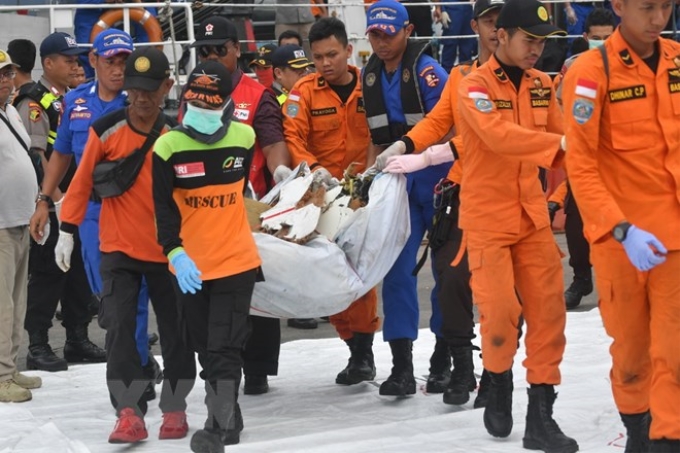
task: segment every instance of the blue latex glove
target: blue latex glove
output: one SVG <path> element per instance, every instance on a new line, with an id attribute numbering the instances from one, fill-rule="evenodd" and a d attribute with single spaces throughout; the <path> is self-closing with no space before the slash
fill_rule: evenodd
<path id="1" fill-rule="evenodd" d="M 622 243 L 629 259 L 634 266 L 640 271 L 647 271 L 664 262 L 666 259 L 667 250 L 661 242 L 652 234 L 638 228 L 633 225 L 628 229 L 626 238 Z M 656 249 L 655 251 L 651 247 Z"/>
<path id="2" fill-rule="evenodd" d="M 177 280 L 181 290 L 184 294 L 189 293 L 194 294 L 202 288 L 202 281 L 200 278 L 201 273 L 197 268 L 194 262 L 189 257 L 183 249 L 172 257 L 170 261 L 175 270 Z"/>

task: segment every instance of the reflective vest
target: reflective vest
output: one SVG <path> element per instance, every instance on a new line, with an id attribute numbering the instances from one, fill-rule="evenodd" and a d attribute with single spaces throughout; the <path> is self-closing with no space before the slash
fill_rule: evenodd
<path id="1" fill-rule="evenodd" d="M 400 93 L 403 111 L 406 119 L 406 124 L 400 123 L 390 123 L 388 117 L 383 97 L 382 80 L 382 73 L 384 69 L 384 63 L 373 53 L 363 71 L 362 86 L 367 118 L 373 144 L 379 145 L 388 145 L 399 139 L 424 117 L 425 110 L 420 91 L 418 80 L 417 64 L 420 56 L 430 48 L 428 43 L 422 43 L 409 40 L 401 62 Z"/>

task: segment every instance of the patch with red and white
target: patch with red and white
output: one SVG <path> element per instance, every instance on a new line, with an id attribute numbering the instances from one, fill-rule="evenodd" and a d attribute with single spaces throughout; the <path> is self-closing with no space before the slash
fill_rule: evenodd
<path id="1" fill-rule="evenodd" d="M 598 83 L 590 80 L 584 79 L 578 79 L 575 92 L 576 95 L 592 99 L 596 99 L 597 93 Z"/>
<path id="2" fill-rule="evenodd" d="M 205 168 L 203 162 L 193 162 L 195 163 L 178 164 L 174 165 L 175 174 L 177 178 L 188 178 L 205 176 Z"/>
<path id="3" fill-rule="evenodd" d="M 488 90 L 484 87 L 477 86 L 473 86 L 468 88 L 468 94 L 469 98 L 474 99 L 484 99 L 488 100 L 489 98 Z"/>
<path id="4" fill-rule="evenodd" d="M 288 99 L 294 102 L 299 102 L 300 98 L 300 92 L 296 90 L 292 90 L 289 94 Z"/>

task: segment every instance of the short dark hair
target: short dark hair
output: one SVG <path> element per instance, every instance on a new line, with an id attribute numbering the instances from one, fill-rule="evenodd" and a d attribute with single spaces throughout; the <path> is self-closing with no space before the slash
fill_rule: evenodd
<path id="1" fill-rule="evenodd" d="M 310 45 L 315 42 L 335 36 L 338 41 L 345 47 L 348 45 L 348 37 L 345 25 L 342 21 L 334 17 L 324 17 L 315 22 L 310 29 L 308 38 Z"/>
<path id="2" fill-rule="evenodd" d="M 19 71 L 28 74 L 30 74 L 35 65 L 36 55 L 36 47 L 34 43 L 27 39 L 16 39 L 9 42 L 7 49 L 7 52 L 14 63 L 20 66 Z"/>
<path id="3" fill-rule="evenodd" d="M 303 46 L 303 41 L 302 37 L 299 33 L 294 30 L 285 30 L 279 35 L 278 40 L 278 45 L 281 46 L 281 41 L 284 39 L 289 39 L 293 38 L 297 40 L 299 46 Z"/>
<path id="4" fill-rule="evenodd" d="M 585 23 L 584 30 L 587 34 L 590 30 L 590 27 L 595 26 L 611 26 L 616 29 L 616 22 L 615 18 L 613 14 L 610 10 L 600 7 L 596 7 L 590 12 L 586 18 Z"/>

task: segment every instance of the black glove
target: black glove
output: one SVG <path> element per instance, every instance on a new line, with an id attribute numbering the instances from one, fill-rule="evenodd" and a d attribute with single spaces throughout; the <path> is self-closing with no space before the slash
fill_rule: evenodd
<path id="1" fill-rule="evenodd" d="M 548 204 L 548 211 L 550 219 L 550 223 L 552 224 L 554 220 L 556 212 L 560 210 L 560 206 L 557 202 L 549 201 Z"/>

